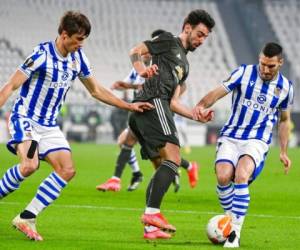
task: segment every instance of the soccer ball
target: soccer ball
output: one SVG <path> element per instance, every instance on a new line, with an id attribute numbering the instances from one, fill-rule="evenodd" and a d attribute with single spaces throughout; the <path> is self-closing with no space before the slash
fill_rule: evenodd
<path id="1" fill-rule="evenodd" d="M 231 217 L 226 215 L 216 215 L 210 219 L 207 225 L 206 232 L 207 232 L 207 236 L 210 241 L 215 244 L 220 244 L 225 242 L 230 233 L 231 229 Z"/>

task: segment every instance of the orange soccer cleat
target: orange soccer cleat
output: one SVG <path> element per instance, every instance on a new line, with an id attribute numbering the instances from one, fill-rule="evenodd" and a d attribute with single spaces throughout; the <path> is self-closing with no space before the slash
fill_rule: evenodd
<path id="1" fill-rule="evenodd" d="M 176 232 L 176 228 L 172 225 L 168 223 L 168 222 L 161 213 L 151 214 L 146 214 L 144 213 L 141 218 L 142 223 L 145 225 L 149 225 L 157 227 L 164 231 L 170 232 L 172 233 Z"/>
<path id="2" fill-rule="evenodd" d="M 13 226 L 28 237 L 29 239 L 37 241 L 42 241 L 43 239 L 41 235 L 37 232 L 36 227 L 36 219 L 22 219 L 18 214 L 13 220 L 12 222 Z"/>
<path id="3" fill-rule="evenodd" d="M 144 239 L 152 240 L 159 239 L 168 239 L 172 237 L 171 234 L 165 232 L 156 227 L 154 227 L 151 231 L 146 229 L 145 227 L 144 232 Z"/>
<path id="4" fill-rule="evenodd" d="M 191 167 L 188 171 L 188 175 L 189 179 L 190 187 L 193 188 L 197 185 L 198 181 L 198 171 L 199 167 L 197 163 L 195 162 L 191 162 Z"/>
<path id="5" fill-rule="evenodd" d="M 116 192 L 120 191 L 121 187 L 121 180 L 119 179 L 111 178 L 109 179 L 104 183 L 97 186 L 96 187 L 97 190 L 102 191 L 111 191 Z"/>

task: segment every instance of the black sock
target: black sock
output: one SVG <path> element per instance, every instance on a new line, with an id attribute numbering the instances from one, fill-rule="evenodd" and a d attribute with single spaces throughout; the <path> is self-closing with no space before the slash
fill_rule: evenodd
<path id="1" fill-rule="evenodd" d="M 129 161 L 132 149 L 133 148 L 129 146 L 124 144 L 125 145 L 122 145 L 121 151 L 118 156 L 116 165 L 115 170 L 114 176 L 121 178 L 123 171 L 128 161 Z"/>
<path id="2" fill-rule="evenodd" d="M 148 185 L 146 192 L 146 204 L 148 204 L 150 193 L 152 186 L 153 182 L 153 178 L 152 177 Z"/>
<path id="3" fill-rule="evenodd" d="M 20 215 L 21 218 L 24 219 L 29 219 L 36 218 L 36 215 L 31 212 L 27 210 L 24 210 Z"/>
<path id="4" fill-rule="evenodd" d="M 180 166 L 187 170 L 190 164 L 189 161 L 185 160 L 186 159 L 181 158 L 181 161 Z"/>
<path id="5" fill-rule="evenodd" d="M 162 162 L 162 163 L 154 175 L 152 180 L 152 184 L 150 188 L 149 194 L 149 198 L 147 200 L 147 207 L 158 208 L 160 208 L 161 203 L 164 195 L 167 191 L 170 185 L 174 179 L 177 172 L 178 165 L 173 162 L 166 160 Z"/>

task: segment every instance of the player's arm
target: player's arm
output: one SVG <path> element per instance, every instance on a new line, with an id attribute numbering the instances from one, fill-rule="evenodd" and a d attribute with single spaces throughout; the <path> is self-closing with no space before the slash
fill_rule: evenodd
<path id="1" fill-rule="evenodd" d="M 192 111 L 193 117 L 194 120 L 198 120 L 201 119 L 209 114 L 209 113 L 213 111 L 208 109 L 209 108 L 216 102 L 223 97 L 228 94 L 228 91 L 222 84 L 211 91 L 201 99 L 198 103 L 193 109 Z"/>
<path id="2" fill-rule="evenodd" d="M 100 84 L 99 84 L 95 78 L 90 76 L 90 77 L 85 78 L 81 78 L 81 81 L 83 84 L 87 89 L 91 95 L 92 96 L 96 99 L 107 104 L 111 105 L 124 109 L 132 111 L 142 112 L 145 110 L 149 110 L 153 108 L 154 108 L 152 104 L 146 102 L 142 102 L 130 103 L 124 101 L 116 96 L 109 90 Z"/>
<path id="3" fill-rule="evenodd" d="M 141 77 L 148 78 L 152 77 L 154 74 L 158 74 L 158 66 L 155 64 L 152 65 L 148 67 L 147 68 L 142 59 L 142 56 L 148 53 L 150 53 L 148 47 L 144 44 L 146 43 L 141 43 L 137 45 L 130 50 L 130 57 L 132 64 L 136 71 Z"/>
<path id="4" fill-rule="evenodd" d="M 29 77 L 19 70 L 16 70 L 16 71 L 3 86 L 0 90 L 0 107 L 1 107 L 6 103 L 7 99 L 11 96 L 13 92 L 21 86 L 28 78 Z"/>
<path id="5" fill-rule="evenodd" d="M 140 89 L 142 85 L 143 84 L 135 84 L 129 83 L 122 81 L 116 81 L 116 83 L 115 81 L 111 87 L 112 90 L 118 90 L 135 89 Z"/>
<path id="6" fill-rule="evenodd" d="M 180 97 L 184 92 L 186 88 L 184 83 L 181 87 L 179 84 L 176 88 L 171 100 L 170 105 L 171 110 L 176 113 L 189 119 L 193 119 L 192 109 L 189 108 L 184 105 L 180 102 Z M 208 117 L 197 120 L 201 122 L 206 122 L 212 120 L 213 116 L 208 116 Z"/>
<path id="7" fill-rule="evenodd" d="M 280 159 L 283 164 L 284 164 L 284 170 L 286 174 L 287 174 L 291 166 L 291 161 L 288 156 L 287 153 L 288 146 L 289 132 L 290 131 L 289 127 L 291 122 L 290 117 L 290 111 L 288 110 L 283 110 L 285 111 L 281 111 L 279 120 L 278 131 L 279 138 L 280 152 Z"/>

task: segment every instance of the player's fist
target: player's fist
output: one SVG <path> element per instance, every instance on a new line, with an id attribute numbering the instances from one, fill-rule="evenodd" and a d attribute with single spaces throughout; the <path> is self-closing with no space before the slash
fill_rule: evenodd
<path id="1" fill-rule="evenodd" d="M 130 108 L 128 108 L 132 111 L 138 112 L 142 112 L 146 110 L 150 110 L 155 108 L 154 107 L 151 103 L 147 102 L 135 102 L 130 104 Z"/>
<path id="2" fill-rule="evenodd" d="M 158 66 L 155 64 L 152 65 L 148 67 L 143 71 L 140 73 L 140 77 L 141 76 L 144 78 L 150 78 L 154 76 L 154 75 L 158 75 Z"/>
<path id="3" fill-rule="evenodd" d="M 198 121 L 205 123 L 209 121 L 213 120 L 214 116 L 214 111 L 210 109 L 204 109 L 203 107 L 199 106 L 195 106 L 192 111 L 192 116 L 193 120 Z"/>

